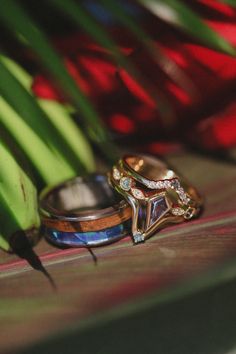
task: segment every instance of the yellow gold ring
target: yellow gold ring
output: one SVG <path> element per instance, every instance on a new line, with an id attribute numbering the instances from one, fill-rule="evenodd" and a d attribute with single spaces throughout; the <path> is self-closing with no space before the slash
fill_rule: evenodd
<path id="1" fill-rule="evenodd" d="M 127 155 L 118 161 L 118 162 L 108 174 L 109 180 L 111 184 L 128 202 L 132 209 L 132 232 L 134 243 L 143 242 L 148 238 L 156 231 L 163 227 L 172 223 L 177 223 L 192 219 L 198 215 L 202 205 L 202 200 L 195 188 L 190 185 L 186 180 L 172 170 L 162 161 L 154 157 L 147 155 Z"/>

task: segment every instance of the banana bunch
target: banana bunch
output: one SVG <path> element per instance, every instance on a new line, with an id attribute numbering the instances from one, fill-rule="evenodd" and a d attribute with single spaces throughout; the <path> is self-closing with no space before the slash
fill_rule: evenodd
<path id="1" fill-rule="evenodd" d="M 5 250 L 10 250 L 11 239 L 18 231 L 28 235 L 40 226 L 37 202 L 37 194 L 40 188 L 46 185 L 53 185 L 79 174 L 94 171 L 94 161 L 92 151 L 88 142 L 79 128 L 72 119 L 67 108 L 59 103 L 43 100 L 35 100 L 30 91 L 32 77 L 8 57 L 0 56 L 0 177 L 0 247 Z M 14 89 L 15 98 L 11 93 Z"/>

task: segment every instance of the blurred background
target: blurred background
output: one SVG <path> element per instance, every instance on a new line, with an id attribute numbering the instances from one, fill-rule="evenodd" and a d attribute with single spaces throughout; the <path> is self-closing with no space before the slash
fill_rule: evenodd
<path id="1" fill-rule="evenodd" d="M 236 213 L 236 118 L 236 1 L 191 0 L 102 0 L 98 1 L 60 0 L 43 0 L 36 2 L 25 0 L 1 0 L 0 5 L 0 231 L 0 353 L 87 353 L 234 354 L 236 345 L 235 341 Z M 59 250 L 40 239 L 40 222 L 38 212 L 38 195 L 45 186 L 53 185 L 78 175 L 82 176 L 102 168 L 105 172 L 124 151 L 147 152 L 163 158 L 193 183 L 204 197 L 205 207 L 201 218 L 190 223 L 167 228 L 140 247 L 133 247 L 129 237 L 115 244 L 94 251 L 94 258 L 84 249 Z"/>
<path id="2" fill-rule="evenodd" d="M 228 149 L 233 149 L 236 141 L 235 122 L 235 49 L 235 9 L 232 1 L 212 1 L 208 0 L 196 1 L 166 1 L 141 0 L 137 1 L 87 1 L 81 2 L 43 1 L 39 4 L 28 1 L 18 1 L 26 20 L 30 18 L 30 23 L 22 29 L 20 23 L 6 19 L 1 34 L 4 52 L 19 63 L 30 72 L 33 77 L 31 89 L 34 95 L 45 100 L 53 100 L 74 105 L 76 120 L 93 143 L 95 139 L 86 130 L 96 129 L 96 124 L 88 129 L 88 112 L 74 103 L 76 99 L 56 68 L 50 68 L 50 63 L 45 63 L 46 55 L 50 60 L 49 48 L 30 32 L 30 26 L 37 26 L 57 52 L 66 68 L 82 92 L 88 97 L 96 112 L 109 131 L 110 139 L 118 144 L 159 154 L 183 145 L 218 156 L 232 156 Z"/>

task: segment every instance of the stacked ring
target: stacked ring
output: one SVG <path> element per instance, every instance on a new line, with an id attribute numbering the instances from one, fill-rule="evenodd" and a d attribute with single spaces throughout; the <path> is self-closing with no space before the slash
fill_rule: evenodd
<path id="1" fill-rule="evenodd" d="M 80 247 L 89 247 L 98 246 L 113 242 L 125 236 L 129 233 L 131 224 L 131 209 L 127 203 L 112 189 L 104 175 L 95 174 L 84 178 L 80 177 L 65 182 L 53 188 L 45 189 L 41 194 L 39 199 L 41 222 L 42 220 L 42 232 L 47 239 L 52 243 L 59 246 Z"/>
<path id="2" fill-rule="evenodd" d="M 128 202 L 132 209 L 132 232 L 134 243 L 143 242 L 156 231 L 166 225 L 173 223 L 177 223 L 192 219 L 198 215 L 202 205 L 202 199 L 194 188 L 172 170 L 167 167 L 167 165 L 158 159 L 147 155 L 126 155 L 114 166 L 112 170 L 108 175 L 111 184 Z"/>

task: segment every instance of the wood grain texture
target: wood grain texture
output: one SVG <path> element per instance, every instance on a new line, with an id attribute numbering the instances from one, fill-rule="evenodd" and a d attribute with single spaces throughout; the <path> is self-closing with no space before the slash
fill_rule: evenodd
<path id="1" fill-rule="evenodd" d="M 72 222 L 55 219 L 49 218 L 44 217 L 42 222 L 46 227 L 54 229 L 59 231 L 66 232 L 87 232 L 103 230 L 106 228 L 110 228 L 121 223 L 126 221 L 130 219 L 132 214 L 131 209 L 127 204 L 127 206 L 119 209 L 117 207 L 117 213 L 110 216 L 100 218 L 95 220 L 83 221 L 74 221 Z"/>
<path id="2" fill-rule="evenodd" d="M 205 199 L 205 209 L 200 218 L 194 221 L 166 228 L 142 245 L 133 246 L 129 237 L 114 244 L 93 250 L 97 258 L 97 264 L 86 249 L 74 249 L 60 250 L 53 247 L 42 240 L 35 249 L 43 265 L 53 280 L 57 289 L 55 290 L 45 274 L 32 268 L 27 262 L 14 255 L 0 254 L 0 353 L 14 353 L 20 349 L 57 333 L 62 337 L 74 326 L 78 335 L 88 328 L 97 328 L 111 319 L 120 318 L 125 322 L 128 315 L 149 309 L 153 304 L 176 300 L 180 296 L 214 284 L 225 282 L 236 277 L 236 167 L 191 154 L 185 154 L 177 156 L 168 156 L 169 162 L 196 186 Z M 107 353 L 100 348 L 97 352 Z"/>

